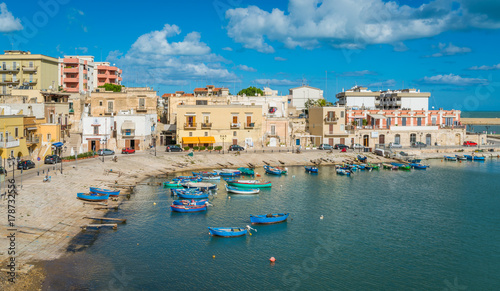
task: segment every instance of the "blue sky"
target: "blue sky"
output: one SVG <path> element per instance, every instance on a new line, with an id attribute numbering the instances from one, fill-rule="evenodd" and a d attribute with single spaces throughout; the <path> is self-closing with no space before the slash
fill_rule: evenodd
<path id="1" fill-rule="evenodd" d="M 195 88 L 211 84 L 228 87 L 232 94 L 249 86 L 263 87 L 267 84 L 285 94 L 292 88 L 304 83 L 325 90 L 325 98 L 335 102 L 335 93 L 356 85 L 364 85 L 373 90 L 398 89 L 412 87 L 432 93 L 430 106 L 465 110 L 500 110 L 500 1 L 448 0 L 420 1 L 345 0 L 325 1 L 303 0 L 277 1 L 207 0 L 163 1 L 98 1 L 42 0 L 38 1 L 13 1 L 0 2 L 0 43 L 3 49 L 20 49 L 56 57 L 67 55 L 94 55 L 97 61 L 109 61 L 123 69 L 123 84 L 127 86 L 152 86 L 162 94 L 182 90 L 190 92 Z"/>

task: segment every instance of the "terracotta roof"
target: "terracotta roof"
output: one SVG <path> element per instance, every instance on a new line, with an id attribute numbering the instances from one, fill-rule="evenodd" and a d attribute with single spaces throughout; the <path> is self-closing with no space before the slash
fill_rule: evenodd
<path id="1" fill-rule="evenodd" d="M 163 97 L 170 97 L 176 95 L 171 93 L 170 93 L 166 93 L 161 96 Z"/>
<path id="2" fill-rule="evenodd" d="M 196 88 L 194 89 L 195 93 L 197 91 L 207 91 L 207 89 L 205 88 Z"/>
<path id="3" fill-rule="evenodd" d="M 213 91 L 219 91 L 223 88 L 214 88 Z"/>

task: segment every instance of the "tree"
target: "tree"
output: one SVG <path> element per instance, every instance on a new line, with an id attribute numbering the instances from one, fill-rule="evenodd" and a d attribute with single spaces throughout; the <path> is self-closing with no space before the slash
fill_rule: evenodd
<path id="1" fill-rule="evenodd" d="M 261 96 L 264 94 L 262 90 L 258 88 L 252 86 L 245 89 L 240 90 L 237 95 L 241 95 L 245 94 L 247 96 L 255 96 L 256 94 L 256 93 Z"/>
<path id="2" fill-rule="evenodd" d="M 100 88 L 105 88 L 106 91 L 121 92 L 123 86 L 122 85 L 118 85 L 106 83 L 102 86 L 97 86 Z"/>
<path id="3" fill-rule="evenodd" d="M 307 110 L 308 109 L 311 107 L 320 107 L 333 106 L 333 103 L 325 100 L 326 99 L 319 99 L 317 100 L 309 99 L 305 102 L 305 106 Z"/>

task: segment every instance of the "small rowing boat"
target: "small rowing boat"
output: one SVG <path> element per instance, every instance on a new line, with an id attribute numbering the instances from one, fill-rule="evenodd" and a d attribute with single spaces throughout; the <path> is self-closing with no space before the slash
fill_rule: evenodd
<path id="1" fill-rule="evenodd" d="M 90 192 L 88 193 L 77 193 L 77 198 L 83 200 L 96 202 L 94 201 L 101 201 L 108 200 L 109 198 L 109 194 L 105 194 Z"/>
<path id="2" fill-rule="evenodd" d="M 226 190 L 228 193 L 241 194 L 257 194 L 261 191 L 260 190 L 259 188 L 243 188 L 232 186 L 225 185 L 226 189 Z"/>
<path id="3" fill-rule="evenodd" d="M 241 188 L 265 188 L 273 186 L 271 185 L 273 184 L 269 181 L 253 180 L 226 180 L 226 183 L 231 186 L 235 186 Z"/>
<path id="4" fill-rule="evenodd" d="M 287 174 L 287 170 L 286 168 L 284 169 L 278 167 L 274 167 L 266 165 L 264 167 L 266 173 L 274 175 L 278 175 Z"/>
<path id="5" fill-rule="evenodd" d="M 248 233 L 250 233 L 251 228 L 252 227 L 248 226 L 246 228 L 240 227 L 208 227 L 209 231 L 209 234 L 213 236 L 230 237 L 235 237 L 242 236 Z"/>
<path id="6" fill-rule="evenodd" d="M 101 194 L 109 194 L 110 197 L 116 197 L 119 195 L 120 191 L 121 190 L 113 190 L 101 188 L 94 187 L 90 187 L 90 192 Z"/>
<path id="7" fill-rule="evenodd" d="M 173 201 L 173 205 L 196 205 L 200 206 L 201 205 L 206 205 L 204 204 L 208 203 L 208 199 L 203 199 L 201 200 L 175 200 Z"/>
<path id="8" fill-rule="evenodd" d="M 252 224 L 271 224 L 278 223 L 286 221 L 289 215 L 289 213 L 275 213 L 277 214 L 257 215 L 251 215 L 250 218 Z"/>
<path id="9" fill-rule="evenodd" d="M 318 168 L 314 166 L 305 166 L 305 171 L 311 173 L 318 173 Z"/>
<path id="10" fill-rule="evenodd" d="M 170 206 L 171 210 L 175 212 L 196 212 L 208 210 L 206 205 L 174 205 L 174 204 Z"/>

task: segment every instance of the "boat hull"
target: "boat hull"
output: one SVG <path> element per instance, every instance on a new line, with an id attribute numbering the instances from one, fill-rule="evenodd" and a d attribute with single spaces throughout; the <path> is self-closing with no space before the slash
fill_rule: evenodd
<path id="1" fill-rule="evenodd" d="M 260 189 L 256 188 L 240 188 L 232 186 L 227 186 L 226 184 L 226 191 L 229 193 L 246 195 L 253 194 L 258 194 L 260 191 Z"/>
<path id="2" fill-rule="evenodd" d="M 249 182 L 241 182 L 244 180 L 239 180 L 233 181 L 229 180 L 227 181 L 226 181 L 228 185 L 237 187 L 242 188 L 268 188 L 272 187 L 272 183 L 270 182 L 261 182 L 257 181 L 251 182 L 252 180 L 247 181 Z"/>
<path id="3" fill-rule="evenodd" d="M 306 166 L 305 167 L 306 172 L 314 173 L 318 173 L 318 168 L 314 167 L 310 167 Z"/>
<path id="4" fill-rule="evenodd" d="M 109 194 L 110 197 L 116 197 L 119 195 L 120 191 L 121 190 L 113 190 L 100 188 L 94 187 L 90 187 L 90 192 L 101 194 Z"/>
<path id="5" fill-rule="evenodd" d="M 175 200 L 173 201 L 173 205 L 195 205 L 200 206 L 204 205 L 209 201 L 206 199 L 202 199 L 204 200 L 199 200 L 192 202 L 194 201 L 186 200 Z"/>
<path id="6" fill-rule="evenodd" d="M 189 205 L 171 205 L 170 207 L 172 211 L 177 212 L 184 212 L 182 213 L 195 212 L 205 211 L 207 210 L 207 206 L 206 205 L 202 206 L 196 205 L 193 206 Z"/>
<path id="7" fill-rule="evenodd" d="M 92 193 L 77 193 L 77 198 L 82 200 L 89 201 L 104 201 L 109 199 L 109 194 L 104 194 L 94 193 L 90 192 Z"/>
<path id="8" fill-rule="evenodd" d="M 278 175 L 286 174 L 288 172 L 285 170 L 283 170 L 279 168 L 267 166 L 268 165 L 264 166 L 265 171 L 267 174 Z"/>
<path id="9" fill-rule="evenodd" d="M 166 188 L 183 188 L 182 184 L 179 182 L 163 182 L 163 186 Z"/>
<path id="10" fill-rule="evenodd" d="M 242 236 L 248 233 L 248 229 L 244 228 L 234 227 L 220 228 L 208 227 L 210 234 L 210 235 L 214 236 L 227 237 L 237 237 Z"/>
<path id="11" fill-rule="evenodd" d="M 251 215 L 250 218 L 252 224 L 272 224 L 284 222 L 286 221 L 289 215 L 289 213 L 280 213 L 276 214 L 271 214 L 271 216 L 267 215 L 257 215 L 255 216 Z"/>

